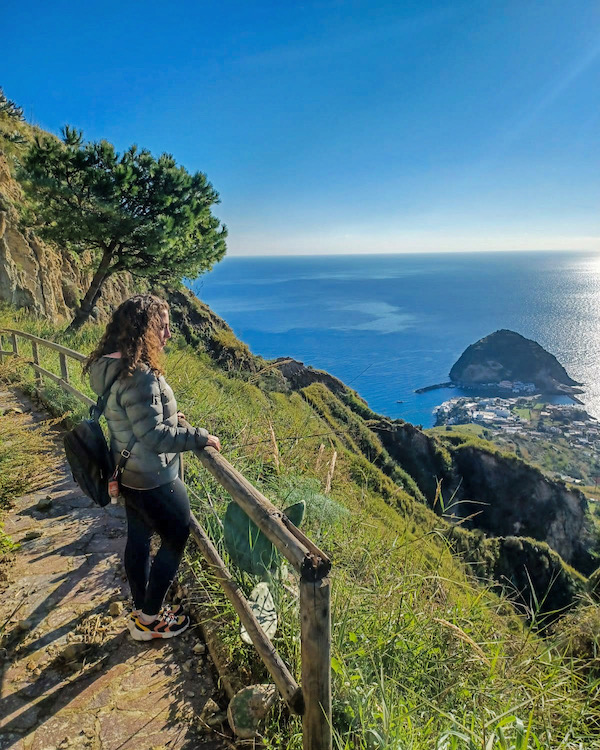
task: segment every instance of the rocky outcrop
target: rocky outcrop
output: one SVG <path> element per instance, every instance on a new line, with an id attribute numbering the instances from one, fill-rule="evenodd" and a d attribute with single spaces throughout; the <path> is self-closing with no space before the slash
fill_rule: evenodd
<path id="1" fill-rule="evenodd" d="M 595 540 L 593 525 L 589 516 L 587 499 L 580 491 L 567 488 L 564 484 L 550 480 L 537 469 L 515 457 L 485 451 L 472 446 L 464 446 L 453 452 L 454 464 L 461 480 L 453 512 L 460 518 L 471 517 L 470 524 L 491 536 L 522 536 L 544 541 L 568 563 L 588 576 L 598 565 L 594 554 Z"/>
<path id="2" fill-rule="evenodd" d="M 205 304 L 181 284 L 177 287 L 165 287 L 160 291 L 169 302 L 172 322 L 192 346 L 208 352 L 217 362 L 227 370 L 236 370 L 256 373 L 260 368 L 261 360 L 253 355 L 247 346 L 237 338 L 231 328 Z"/>
<path id="3" fill-rule="evenodd" d="M 345 395 L 347 387 L 343 382 L 325 371 L 317 370 L 305 365 L 301 362 L 290 358 L 281 357 L 273 360 L 273 362 L 287 381 L 293 390 L 299 390 L 315 383 L 320 383 L 324 385 L 336 395 Z"/>
<path id="4" fill-rule="evenodd" d="M 408 423 L 382 419 L 369 422 L 369 426 L 378 436 L 391 458 L 413 477 L 430 506 L 445 517 L 459 521 L 468 528 L 481 530 L 491 537 L 517 536 L 528 537 L 546 543 L 568 563 L 586 575 L 597 567 L 596 548 L 598 543 L 589 514 L 587 500 L 580 491 L 567 488 L 563 483 L 550 480 L 540 470 L 516 457 L 496 451 L 490 444 L 489 450 L 482 445 L 461 444 L 445 446 L 441 441 Z"/>
<path id="5" fill-rule="evenodd" d="M 64 273 L 62 259 L 58 253 L 50 251 L 30 233 L 23 234 L 5 218 L 5 230 L 0 239 L 0 299 L 17 307 L 23 307 L 38 315 L 55 319 L 69 316 L 69 309 L 65 301 L 63 287 L 68 289 L 69 275 Z"/>
<path id="6" fill-rule="evenodd" d="M 518 605 L 529 619 L 545 626 L 553 621 L 583 595 L 586 589 L 585 578 L 564 563 L 560 556 L 545 543 L 528 538 L 514 536 L 487 538 L 480 532 L 471 533 L 461 527 L 454 526 L 445 533 L 451 544 L 478 577 L 493 584 Z"/>
<path id="7" fill-rule="evenodd" d="M 78 265 L 65 253 L 44 243 L 30 231 L 24 233 L 5 217 L 5 233 L 0 239 L 0 300 L 21 308 L 25 308 L 37 315 L 55 320 L 71 320 L 74 309 L 79 303 L 82 292 L 89 283 L 92 274 Z M 106 320 L 112 309 L 133 293 L 135 286 L 128 274 L 109 279 L 94 312 L 96 320 Z"/>
<path id="8" fill-rule="evenodd" d="M 573 380 L 555 357 L 534 341 L 508 330 L 499 330 L 469 346 L 451 369 L 450 378 L 453 383 L 465 385 L 497 384 L 503 381 L 534 383 L 542 392 L 549 393 L 564 392 L 580 384 Z"/>
<path id="9" fill-rule="evenodd" d="M 406 471 L 413 477 L 429 504 L 433 506 L 438 492 L 442 492 L 444 498 L 449 499 L 456 490 L 460 482 L 453 469 L 452 461 L 449 451 L 438 442 L 410 423 L 399 420 L 378 419 L 369 421 L 369 427 L 375 432 L 390 455 Z"/>

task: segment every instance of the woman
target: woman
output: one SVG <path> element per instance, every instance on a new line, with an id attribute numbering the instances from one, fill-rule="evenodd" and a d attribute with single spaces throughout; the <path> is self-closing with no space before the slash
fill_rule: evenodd
<path id="1" fill-rule="evenodd" d="M 129 628 L 134 640 L 168 638 L 183 632 L 189 625 L 189 618 L 178 608 L 163 607 L 163 600 L 179 566 L 189 533 L 190 509 L 186 488 L 178 476 L 179 453 L 209 446 L 220 450 L 220 440 L 202 428 L 184 427 L 178 424 L 179 413 L 173 393 L 163 377 L 162 351 L 170 337 L 168 304 L 152 294 L 138 294 L 123 302 L 115 311 L 97 348 L 87 360 L 84 372 L 89 372 L 92 389 L 99 395 L 109 392 L 104 412 L 111 436 L 111 449 L 117 463 L 123 454 L 126 458 L 120 477 L 121 494 L 124 498 L 127 518 L 127 540 L 124 560 L 135 608 L 129 621 Z M 161 545 L 152 563 L 150 559 L 150 542 L 153 531 L 160 535 Z"/>

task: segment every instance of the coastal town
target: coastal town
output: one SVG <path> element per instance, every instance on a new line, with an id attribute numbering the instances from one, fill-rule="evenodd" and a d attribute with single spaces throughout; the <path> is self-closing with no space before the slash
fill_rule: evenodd
<path id="1" fill-rule="evenodd" d="M 447 431 L 458 425 L 476 425 L 481 436 L 501 446 L 511 449 L 538 464 L 552 477 L 571 484 L 597 486 L 600 481 L 600 422 L 586 412 L 582 406 L 577 404 L 550 404 L 537 392 L 534 384 L 517 382 L 496 384 L 497 389 L 504 391 L 495 397 L 457 397 L 444 402 L 434 410 L 436 427 L 446 426 Z"/>

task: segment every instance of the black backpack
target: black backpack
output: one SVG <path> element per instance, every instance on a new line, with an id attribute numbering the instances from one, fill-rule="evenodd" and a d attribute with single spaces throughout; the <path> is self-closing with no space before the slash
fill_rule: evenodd
<path id="1" fill-rule="evenodd" d="M 71 430 L 67 432 L 64 438 L 64 445 L 66 457 L 72 472 L 73 478 L 84 494 L 101 507 L 108 505 L 111 500 L 108 490 L 108 484 L 115 471 L 115 464 L 98 420 L 104 410 L 109 393 L 118 375 L 98 399 L 96 405 L 90 406 L 90 418 L 82 421 Z M 118 466 L 119 474 L 123 468 L 136 438 L 132 437 L 126 449 L 121 455 Z"/>

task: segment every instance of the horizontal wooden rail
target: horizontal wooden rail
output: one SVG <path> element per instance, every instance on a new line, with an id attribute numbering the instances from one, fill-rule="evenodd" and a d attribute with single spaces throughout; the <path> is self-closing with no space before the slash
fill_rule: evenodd
<path id="1" fill-rule="evenodd" d="M 44 375 L 62 387 L 66 391 L 76 397 L 88 406 L 94 406 L 97 402 L 76 389 L 62 378 L 31 361 L 26 362 L 38 373 Z"/>
<path id="2" fill-rule="evenodd" d="M 3 335 L 9 334 L 13 345 L 13 351 L 0 350 L 0 356 L 20 356 L 17 341 L 18 337 L 31 341 L 33 361 L 25 360 L 36 372 L 36 379 L 38 386 L 42 386 L 40 375 L 47 377 L 65 390 L 88 406 L 96 405 L 96 401 L 84 394 L 69 383 L 69 376 L 67 364 L 67 357 L 74 359 L 79 362 L 85 362 L 88 358 L 81 353 L 58 344 L 19 330 L 5 328 L 0 330 L 0 340 Z M 59 361 L 61 372 L 61 377 L 40 366 L 39 361 L 39 349 L 40 345 L 55 351 L 59 353 Z"/>
<path id="3" fill-rule="evenodd" d="M 236 502 L 280 552 L 306 580 L 316 581 L 326 577 L 332 567 L 328 557 L 288 520 L 282 512 L 263 495 L 215 449 L 209 447 L 195 452 L 201 463 L 230 494 Z"/>
<path id="4" fill-rule="evenodd" d="M 304 710 L 304 703 L 302 691 L 294 679 L 272 643 L 260 625 L 253 613 L 247 601 L 239 591 L 238 587 L 210 539 L 205 533 L 197 519 L 192 513 L 191 520 L 191 533 L 196 543 L 233 606 L 258 653 L 270 674 L 276 686 L 287 704 L 294 713 L 302 714 Z"/>
<path id="5" fill-rule="evenodd" d="M 61 353 L 78 361 L 83 362 L 87 361 L 87 356 L 81 353 L 58 344 L 22 331 L 6 328 L 0 330 L 0 332 L 18 336 L 38 343 L 46 347 Z"/>

